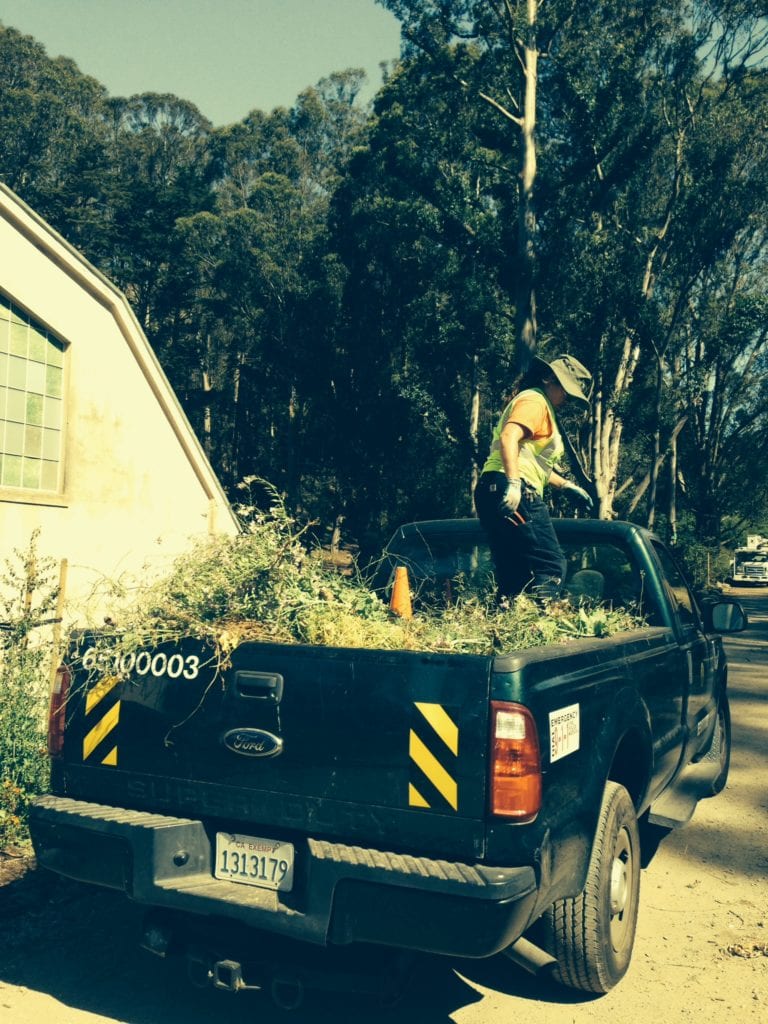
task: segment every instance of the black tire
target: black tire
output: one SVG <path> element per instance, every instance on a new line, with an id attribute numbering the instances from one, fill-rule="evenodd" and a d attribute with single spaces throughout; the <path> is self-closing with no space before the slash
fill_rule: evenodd
<path id="1" fill-rule="evenodd" d="M 577 897 L 560 900 L 544 915 L 543 923 L 548 951 L 558 960 L 552 974 L 561 984 L 582 991 L 602 994 L 607 992 L 623 978 L 630 964 L 636 932 L 641 865 L 641 851 L 637 818 L 631 798 L 624 786 L 608 781 L 605 789 L 591 855 L 585 887 Z"/>
<path id="2" fill-rule="evenodd" d="M 717 719 L 713 736 L 709 749 L 702 759 L 702 763 L 711 763 L 718 764 L 719 768 L 718 773 L 711 784 L 710 795 L 715 796 L 724 789 L 727 782 L 729 772 L 731 752 L 731 722 L 729 704 L 727 695 L 723 693 L 718 704 Z"/>

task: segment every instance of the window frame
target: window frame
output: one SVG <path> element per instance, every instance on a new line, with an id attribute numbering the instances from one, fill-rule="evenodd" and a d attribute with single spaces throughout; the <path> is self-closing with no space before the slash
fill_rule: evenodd
<path id="1" fill-rule="evenodd" d="M 6 503 L 63 507 L 68 507 L 67 484 L 68 425 L 71 343 L 37 316 L 31 313 L 6 291 L 0 291 L 0 301 L 9 314 L 11 324 L 20 322 L 30 329 L 61 348 L 61 409 L 59 431 L 59 445 L 56 463 L 58 471 L 56 488 L 33 487 L 0 483 L 0 502 Z M 8 420 L 6 407 L 0 420 L 0 432 L 4 432 L 8 423 L 17 423 L 24 429 L 36 426 L 45 431 L 44 414 L 42 424 L 30 423 L 27 418 L 29 414 L 26 407 L 24 420 Z M 44 374 L 51 365 L 47 358 L 44 364 L 30 354 L 28 333 L 27 338 L 27 350 L 23 357 L 27 368 L 30 362 L 42 365 Z M 59 397 L 49 394 L 46 381 L 45 390 L 41 392 L 16 389 L 26 398 L 40 394 L 41 399 Z M 12 352 L 11 334 L 9 326 L 8 345 L 1 350 L 8 360 L 20 357 Z M 41 453 L 39 457 L 28 456 L 42 462 L 55 460 L 43 460 L 45 437 L 41 437 Z M 8 394 L 10 390 L 10 363 L 3 384 Z M 4 325 L 9 322 L 4 316 L 0 321 Z"/>

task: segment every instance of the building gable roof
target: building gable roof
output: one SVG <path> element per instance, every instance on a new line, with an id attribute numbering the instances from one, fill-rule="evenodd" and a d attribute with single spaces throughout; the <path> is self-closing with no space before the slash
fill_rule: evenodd
<path id="1" fill-rule="evenodd" d="M 16 229 L 20 235 L 46 255 L 48 259 L 110 313 L 158 403 L 207 498 L 219 515 L 223 515 L 228 521 L 226 526 L 221 521 L 215 525 L 229 532 L 239 528 L 234 512 L 212 467 L 125 295 L 106 277 L 7 186 L 0 181 L 0 216 Z"/>

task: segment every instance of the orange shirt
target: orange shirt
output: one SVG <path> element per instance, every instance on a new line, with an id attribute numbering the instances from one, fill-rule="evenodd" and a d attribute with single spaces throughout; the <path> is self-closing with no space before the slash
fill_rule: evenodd
<path id="1" fill-rule="evenodd" d="M 556 432 L 548 401 L 539 391 L 527 390 L 514 397 L 508 407 L 508 413 L 504 418 L 504 426 L 508 422 L 519 423 L 525 430 L 525 440 L 539 440 L 550 437 Z"/>
<path id="2" fill-rule="evenodd" d="M 501 416 L 494 431 L 490 454 L 481 472 L 504 472 L 500 439 L 502 431 L 508 422 L 518 423 L 527 433 L 520 445 L 518 465 L 521 478 L 542 494 L 545 486 L 556 464 L 560 462 L 564 454 L 564 446 L 557 426 L 553 409 L 544 394 L 536 389 L 528 389 L 515 396 L 507 406 Z"/>

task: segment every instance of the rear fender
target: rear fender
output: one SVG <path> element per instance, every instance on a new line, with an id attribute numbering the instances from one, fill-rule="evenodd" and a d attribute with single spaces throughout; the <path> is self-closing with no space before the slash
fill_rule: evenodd
<path id="1" fill-rule="evenodd" d="M 559 827 L 548 831 L 540 848 L 541 898 L 533 916 L 543 913 L 555 900 L 578 895 L 584 888 L 605 785 L 610 780 L 620 783 L 627 789 L 639 815 L 647 804 L 652 768 L 652 739 L 648 710 L 636 690 L 628 687 L 618 692 L 595 737 L 589 770 L 584 779 L 577 813 Z"/>

